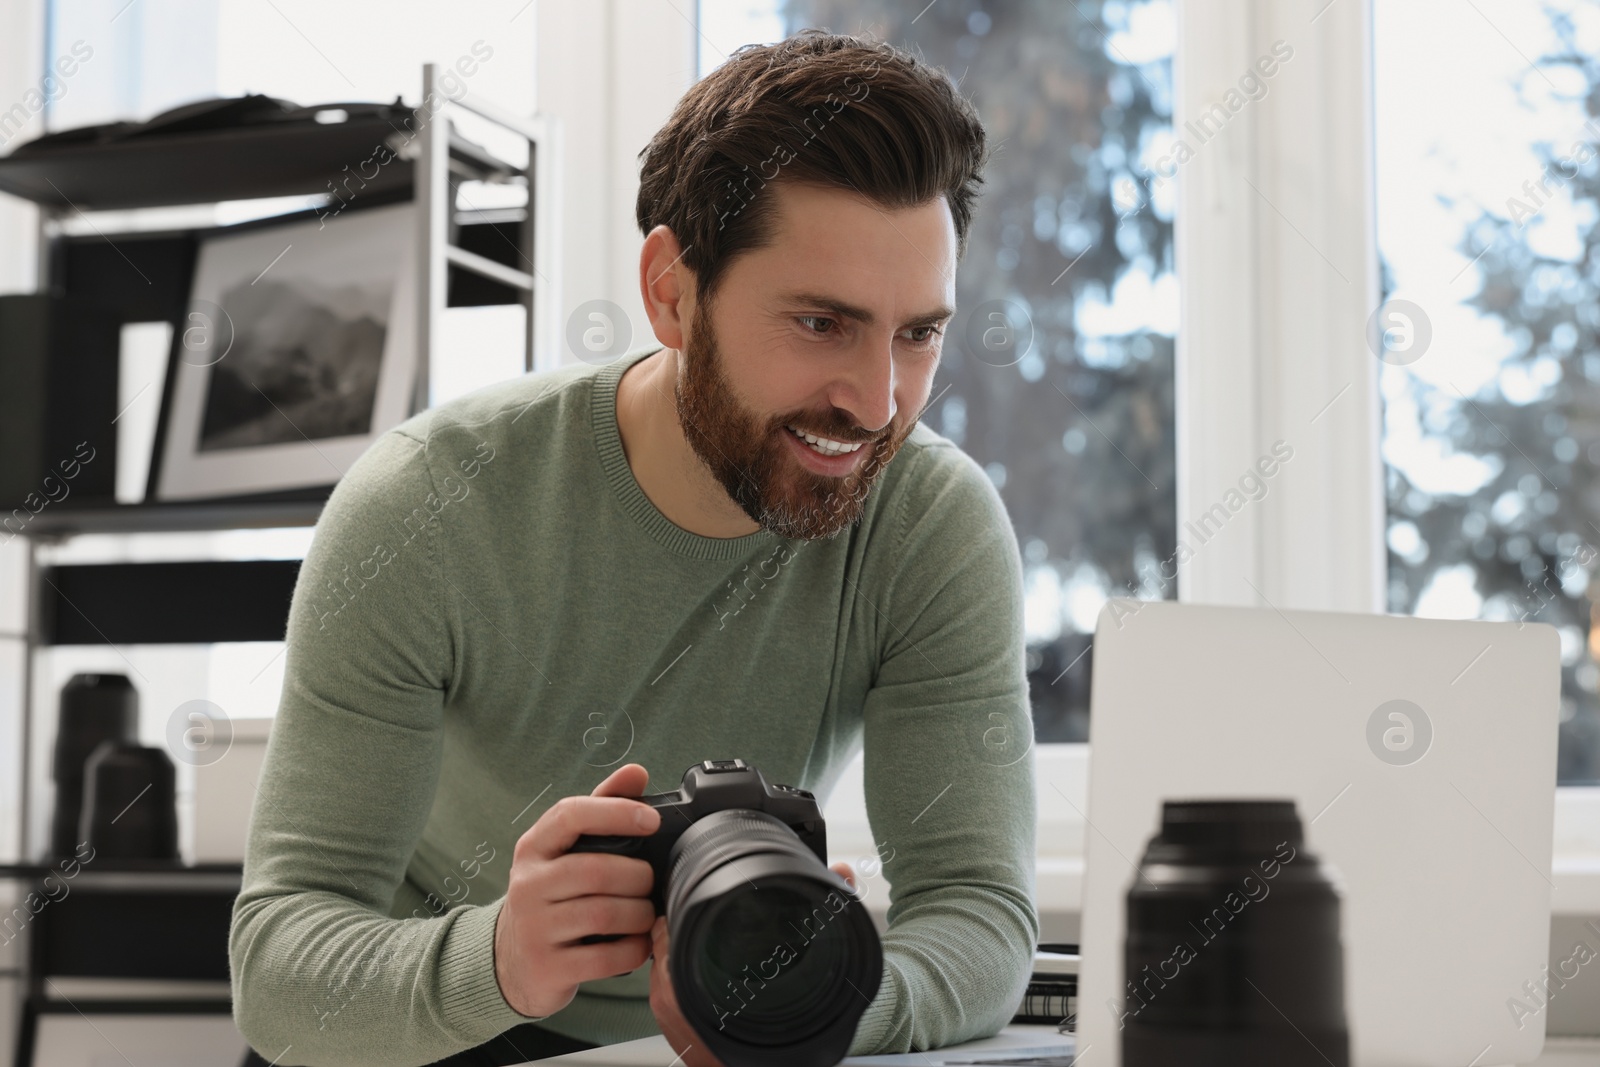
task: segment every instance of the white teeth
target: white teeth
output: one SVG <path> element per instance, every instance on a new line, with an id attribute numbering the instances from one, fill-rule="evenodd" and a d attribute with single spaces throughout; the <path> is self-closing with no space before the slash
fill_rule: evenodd
<path id="1" fill-rule="evenodd" d="M 851 453 L 857 450 L 862 446 L 863 442 L 843 442 L 825 438 L 806 432 L 798 430 L 789 425 L 789 431 L 804 439 L 815 450 L 823 454 L 834 456 Z"/>

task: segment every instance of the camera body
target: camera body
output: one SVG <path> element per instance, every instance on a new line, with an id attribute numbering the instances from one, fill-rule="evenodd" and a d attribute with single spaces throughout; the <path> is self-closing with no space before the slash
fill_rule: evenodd
<path id="1" fill-rule="evenodd" d="M 670 927 L 667 970 L 684 1018 L 706 1046 L 726 1067 L 832 1067 L 844 1058 L 862 1016 L 878 991 L 883 971 L 882 944 L 870 914 L 844 878 L 827 867 L 825 825 L 814 796 L 804 789 L 771 782 L 741 759 L 707 760 L 685 770 L 679 790 L 640 798 L 661 813 L 659 829 L 648 835 L 581 835 L 569 851 L 607 853 L 646 860 L 654 872 L 651 894 L 657 914 L 666 916 Z M 585 944 L 619 939 L 620 933 L 593 933 L 578 939 Z"/>
<path id="2" fill-rule="evenodd" d="M 793 786 L 769 783 L 761 771 L 739 759 L 706 760 L 685 770 L 679 790 L 639 797 L 660 812 L 659 829 L 650 835 L 581 835 L 570 851 L 611 853 L 646 860 L 655 872 L 652 894 L 658 916 L 666 913 L 666 891 L 675 849 L 685 830 L 704 817 L 720 811 L 738 809 L 756 811 L 780 821 L 827 866 L 825 821 L 812 793 Z"/>

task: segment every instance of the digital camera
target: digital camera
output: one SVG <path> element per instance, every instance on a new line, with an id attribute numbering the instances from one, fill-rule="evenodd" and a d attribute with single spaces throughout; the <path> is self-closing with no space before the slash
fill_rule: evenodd
<path id="1" fill-rule="evenodd" d="M 678 791 L 639 797 L 661 813 L 659 829 L 650 835 L 581 835 L 570 851 L 611 853 L 646 860 L 655 872 L 652 894 L 657 912 L 668 918 L 670 974 L 681 1012 L 706 1045 L 728 1067 L 831 1067 L 846 1055 L 860 1018 L 878 990 L 882 968 L 882 945 L 870 915 L 843 878 L 827 867 L 825 823 L 811 792 L 767 781 L 759 770 L 738 759 L 705 761 L 686 770 Z M 611 940 L 620 935 L 590 935 L 583 941 Z"/>

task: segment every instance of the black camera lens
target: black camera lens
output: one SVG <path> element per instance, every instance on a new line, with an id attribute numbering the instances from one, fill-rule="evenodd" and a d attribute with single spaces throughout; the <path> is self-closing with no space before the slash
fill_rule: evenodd
<path id="1" fill-rule="evenodd" d="M 1124 1067 L 1191 1067 L 1214 1064 L 1269 1063 L 1283 1067 L 1345 1067 L 1348 1061 L 1338 894 L 1328 870 L 1305 848 L 1301 823 L 1292 800 L 1228 800 L 1165 801 L 1161 830 L 1150 841 L 1128 893 L 1123 993 L 1111 1004 L 1120 1024 Z"/>
<path id="2" fill-rule="evenodd" d="M 673 979 L 684 1015 L 713 1043 L 716 1054 L 731 1067 L 754 1063 L 784 1065 L 833 1064 L 844 1054 L 861 1014 L 876 993 L 882 968 L 881 946 L 870 916 L 841 879 L 780 820 L 749 809 L 730 809 L 707 815 L 685 831 L 673 849 L 667 897 Z"/>
<path id="3" fill-rule="evenodd" d="M 652 901 L 668 922 L 670 979 L 681 1012 L 704 1046 L 727 1067 L 832 1067 L 845 1057 L 863 1015 L 879 991 L 883 970 L 882 947 L 874 921 L 843 877 L 826 867 L 826 825 L 812 793 L 794 786 L 768 783 L 759 770 L 738 759 L 703 761 L 686 769 L 680 790 L 642 798 L 662 814 L 658 830 L 646 836 L 580 835 L 571 851 L 608 853 L 644 859 L 653 871 Z M 579 940 L 584 943 L 612 940 L 620 934 L 591 934 Z"/>
<path id="4" fill-rule="evenodd" d="M 699 986 L 708 990 L 738 989 L 750 974 L 769 975 L 759 990 L 745 992 L 745 1006 L 731 1005 L 744 1033 L 791 1033 L 819 1015 L 826 1006 L 830 990 L 843 983 L 850 959 L 850 943 L 844 923 L 815 923 L 819 912 L 828 913 L 826 895 L 835 891 L 821 883 L 767 876 L 753 886 L 725 893 L 709 904 L 701 923 L 714 935 L 700 939 L 693 964 Z M 789 960 L 781 945 L 790 945 L 794 957 Z M 807 940 L 807 926 L 818 935 Z"/>

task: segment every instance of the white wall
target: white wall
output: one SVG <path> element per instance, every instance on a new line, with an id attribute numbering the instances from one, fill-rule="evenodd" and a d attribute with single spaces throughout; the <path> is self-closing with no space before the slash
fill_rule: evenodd
<path id="1" fill-rule="evenodd" d="M 585 0 L 584 4 L 538 0 L 538 99 L 541 112 L 560 119 L 563 142 L 562 324 L 579 305 L 599 298 L 616 304 L 631 333 L 631 349 L 653 340 L 639 293 L 638 260 L 643 239 L 633 219 L 638 182 L 637 155 L 695 78 L 694 4 L 685 0 Z M 563 350 L 561 362 L 576 362 L 574 353 Z"/>
<path id="2" fill-rule="evenodd" d="M 42 77 L 43 33 L 43 0 L 14 0 L 0 7 L 0 110 L 8 112 L 17 104 L 32 111 L 27 102 L 28 91 L 38 89 Z M 0 196 L 0 287 L 0 294 L 34 290 L 34 256 L 37 213 L 28 205 L 12 197 Z M 0 152 L 8 152 L 10 145 L 35 136 L 43 129 L 43 115 L 41 111 L 32 115 L 24 131 L 0 146 Z"/>

